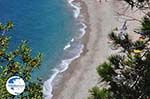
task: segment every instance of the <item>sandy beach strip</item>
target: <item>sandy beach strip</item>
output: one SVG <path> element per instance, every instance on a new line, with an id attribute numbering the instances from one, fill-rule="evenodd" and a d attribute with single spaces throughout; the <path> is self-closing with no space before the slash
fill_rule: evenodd
<path id="1" fill-rule="evenodd" d="M 89 95 L 88 90 L 92 88 L 93 86 L 97 85 L 100 79 L 97 73 L 96 72 L 96 67 L 100 64 L 104 62 L 107 58 L 109 56 L 113 53 L 114 53 L 110 48 L 108 42 L 108 33 L 110 33 L 114 28 L 118 27 L 120 23 L 118 19 L 118 17 L 116 17 L 116 11 L 120 9 L 118 7 L 121 5 L 113 0 L 105 1 L 101 1 L 101 3 L 96 0 L 76 0 L 77 2 L 81 2 L 81 6 L 82 6 L 81 12 L 84 18 L 83 20 L 87 26 L 86 32 L 87 32 L 83 38 L 83 42 L 85 46 L 84 51 L 81 56 L 81 57 L 72 62 L 67 71 L 66 71 L 61 74 L 59 74 L 53 83 L 54 88 L 53 93 L 53 98 L 51 99 L 86 99 Z"/>

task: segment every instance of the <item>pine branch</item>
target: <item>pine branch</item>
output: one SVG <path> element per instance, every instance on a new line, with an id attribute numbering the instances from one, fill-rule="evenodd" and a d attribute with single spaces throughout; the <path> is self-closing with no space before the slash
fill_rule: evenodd
<path id="1" fill-rule="evenodd" d="M 131 16 L 121 13 L 118 12 L 116 13 L 120 16 L 124 16 L 128 18 L 131 18 L 129 19 L 125 19 L 128 21 L 137 21 L 141 23 L 142 23 L 142 21 Z"/>

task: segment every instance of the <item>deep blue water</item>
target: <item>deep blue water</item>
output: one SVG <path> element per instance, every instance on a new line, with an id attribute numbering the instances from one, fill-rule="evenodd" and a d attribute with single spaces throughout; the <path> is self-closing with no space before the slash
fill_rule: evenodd
<path id="1" fill-rule="evenodd" d="M 3 23 L 7 22 L 8 20 L 12 20 L 14 23 L 14 29 L 7 33 L 7 35 L 9 35 L 12 37 L 10 45 L 10 48 L 13 49 L 19 44 L 21 40 L 28 40 L 28 42 L 32 49 L 33 53 L 34 54 L 38 52 L 42 52 L 44 54 L 44 58 L 41 66 L 40 69 L 33 73 L 33 77 L 42 77 L 43 79 L 47 79 L 50 77 L 52 68 L 56 67 L 61 61 L 61 60 L 63 56 L 63 49 L 66 44 L 71 40 L 74 35 L 75 26 L 74 21 L 72 9 L 70 9 L 70 7 L 66 2 L 66 0 L 0 0 L 0 21 Z"/>

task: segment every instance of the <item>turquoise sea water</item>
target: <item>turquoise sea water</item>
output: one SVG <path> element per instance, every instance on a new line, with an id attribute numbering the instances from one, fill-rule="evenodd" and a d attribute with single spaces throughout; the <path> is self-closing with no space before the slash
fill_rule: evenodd
<path id="1" fill-rule="evenodd" d="M 76 20 L 77 14 L 79 14 L 78 10 L 76 14 L 72 12 L 76 9 L 72 7 L 71 6 L 67 0 L 10 0 L 0 0 L 0 21 L 3 23 L 7 22 L 8 20 L 12 20 L 14 23 L 14 29 L 12 30 L 8 33 L 5 35 L 10 35 L 12 38 L 10 44 L 10 49 L 12 49 L 16 48 L 19 43 L 23 40 L 28 40 L 29 45 L 32 49 L 33 55 L 39 52 L 41 52 L 44 54 L 44 58 L 41 66 L 39 70 L 37 70 L 32 74 L 32 78 L 39 77 L 43 79 L 43 81 L 45 81 L 51 78 L 51 77 L 54 73 L 54 68 L 56 71 L 56 68 L 63 71 L 66 65 L 72 61 L 79 52 L 81 48 L 82 47 L 78 38 L 79 37 L 79 33 L 84 32 L 84 30 L 80 28 L 82 30 L 79 30 L 79 27 L 81 27 L 81 23 L 79 23 L 79 20 Z M 72 1 L 74 0 L 70 0 L 70 2 Z M 52 82 L 47 82 L 50 83 Z"/>
<path id="2" fill-rule="evenodd" d="M 45 78 L 50 75 L 51 68 L 55 67 L 56 64 L 59 63 L 62 57 L 62 54 L 64 46 L 71 40 L 73 36 L 73 32 L 74 22 L 72 10 L 69 10 L 69 6 L 67 4 L 65 0 L 10 0 L 1 0 L 0 5 L 0 13 L 1 13 L 0 17 L 0 21 L 3 22 L 8 22 L 6 21 L 11 20 L 13 21 L 15 26 L 13 30 L 7 34 L 8 36 L 8 34 L 12 37 L 10 46 L 13 48 L 18 45 L 21 40 L 28 40 L 30 46 L 31 46 L 34 53 L 38 52 L 42 52 L 44 55 L 44 57 L 42 65 L 40 71 L 38 71 L 38 76 L 44 77 Z"/>

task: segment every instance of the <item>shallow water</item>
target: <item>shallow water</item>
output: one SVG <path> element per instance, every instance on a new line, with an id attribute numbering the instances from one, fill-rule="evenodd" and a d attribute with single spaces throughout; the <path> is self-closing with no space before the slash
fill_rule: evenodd
<path id="1" fill-rule="evenodd" d="M 80 9 L 79 4 L 74 5 L 73 0 L 31 0 L 11 0 L 13 1 L 7 0 L 1 0 L 0 5 L 0 13 L 1 11 L 0 21 L 3 23 L 7 22 L 8 20 L 12 20 L 14 23 L 14 29 L 10 31 L 10 32 L 6 34 L 12 37 L 10 44 L 10 50 L 12 50 L 17 47 L 17 46 L 21 41 L 22 40 L 28 40 L 29 44 L 32 49 L 32 54 L 34 55 L 39 52 L 43 52 L 44 56 L 40 69 L 37 70 L 32 73 L 32 77 L 33 79 L 37 77 L 39 77 L 43 79 L 43 81 L 47 81 L 47 84 L 44 86 L 48 86 L 48 88 L 51 88 L 51 83 L 56 74 L 60 72 L 64 72 L 68 67 L 72 60 L 80 56 L 80 54 L 82 51 L 83 45 L 82 45 L 80 40 L 83 35 L 85 31 L 86 26 L 84 25 L 77 19 L 80 13 Z"/>
<path id="2" fill-rule="evenodd" d="M 1 22 L 5 22 L 9 20 L 13 21 L 15 26 L 13 30 L 6 34 L 11 36 L 12 37 L 10 47 L 11 45 L 11 49 L 18 45 L 21 40 L 28 40 L 29 44 L 32 48 L 34 54 L 38 52 L 42 52 L 44 55 L 44 57 L 42 65 L 39 71 L 36 72 L 39 72 L 34 74 L 37 75 L 45 79 L 46 79 L 50 76 L 51 72 L 51 68 L 53 68 L 58 64 L 59 64 L 63 56 L 62 52 L 64 47 L 72 38 L 74 34 L 73 33 L 75 27 L 74 22 L 73 14 L 72 10 L 65 0 L 15 0 L 11 0 L 13 1 L 7 0 L 3 0 L 0 4 L 1 9 L 0 10 L 1 14 L 0 19 Z"/>

